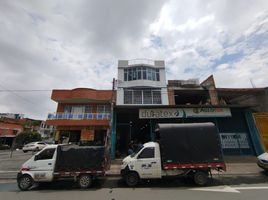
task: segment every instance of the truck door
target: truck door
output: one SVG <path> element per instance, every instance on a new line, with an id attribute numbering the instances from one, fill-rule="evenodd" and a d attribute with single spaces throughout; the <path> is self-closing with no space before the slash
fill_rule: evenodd
<path id="1" fill-rule="evenodd" d="M 31 168 L 31 172 L 32 170 L 34 180 L 38 182 L 47 181 L 52 181 L 53 177 L 53 173 L 56 157 L 56 153 L 55 149 L 57 148 L 46 148 L 34 157 L 34 167 Z"/>
<path id="2" fill-rule="evenodd" d="M 160 158 L 156 158 L 155 155 L 155 148 L 153 147 L 146 147 L 148 148 L 144 148 L 137 157 L 136 167 L 135 165 L 135 167 L 140 176 L 140 178 L 160 178 L 161 176 L 161 167 Z"/>

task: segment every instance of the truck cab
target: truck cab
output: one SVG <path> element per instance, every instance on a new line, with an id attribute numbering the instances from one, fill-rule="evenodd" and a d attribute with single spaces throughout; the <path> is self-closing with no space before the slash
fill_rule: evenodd
<path id="1" fill-rule="evenodd" d="M 161 164 L 160 151 L 159 144 L 155 142 L 149 142 L 144 144 L 142 148 L 138 151 L 126 157 L 123 161 L 123 163 L 121 167 L 121 175 L 126 178 L 125 179 L 127 183 L 129 186 L 133 186 L 137 184 L 137 182 L 140 178 L 143 179 L 148 179 L 161 178 Z"/>
<path id="2" fill-rule="evenodd" d="M 23 164 L 20 171 L 17 176 L 18 182 L 18 186 L 22 189 L 29 186 L 33 184 L 33 182 L 49 182 L 53 180 L 53 173 L 56 160 L 56 149 L 58 145 L 47 145 L 45 148 L 33 156 Z"/>

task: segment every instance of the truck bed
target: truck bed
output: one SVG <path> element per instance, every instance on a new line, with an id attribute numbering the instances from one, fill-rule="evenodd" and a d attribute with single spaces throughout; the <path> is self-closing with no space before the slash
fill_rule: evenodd
<path id="1" fill-rule="evenodd" d="M 225 165 L 223 159 L 220 140 L 219 135 L 215 126 L 213 123 L 190 123 L 188 124 L 159 124 L 160 145 L 161 153 L 162 167 L 163 169 L 178 168 L 221 168 L 225 169 Z"/>
<path id="2" fill-rule="evenodd" d="M 54 173 L 61 172 L 67 172 L 69 173 L 85 171 L 90 171 L 94 172 L 99 171 L 104 171 L 106 163 L 106 154 L 105 147 L 103 146 L 85 146 L 72 145 L 68 145 L 64 146 L 59 146 L 57 149 L 57 155 Z"/>

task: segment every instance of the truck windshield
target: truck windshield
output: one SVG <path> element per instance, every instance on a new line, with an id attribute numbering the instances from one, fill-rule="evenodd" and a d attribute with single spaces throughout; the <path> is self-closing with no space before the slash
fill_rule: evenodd
<path id="1" fill-rule="evenodd" d="M 143 148 L 143 145 L 139 145 L 130 156 L 133 157 Z"/>

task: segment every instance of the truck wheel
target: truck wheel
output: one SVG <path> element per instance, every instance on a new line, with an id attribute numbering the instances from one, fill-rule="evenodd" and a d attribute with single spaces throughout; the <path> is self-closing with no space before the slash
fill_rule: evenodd
<path id="1" fill-rule="evenodd" d="M 28 150 L 23 150 L 24 153 L 28 152 L 26 151 Z"/>
<path id="2" fill-rule="evenodd" d="M 91 186 L 92 182 L 92 177 L 89 175 L 83 174 L 85 175 L 81 175 L 78 180 L 78 184 L 81 189 L 85 189 Z"/>
<path id="3" fill-rule="evenodd" d="M 197 171 L 193 176 L 194 181 L 196 185 L 203 186 L 205 186 L 208 182 L 208 173 L 203 171 Z"/>
<path id="4" fill-rule="evenodd" d="M 20 190 L 24 191 L 29 190 L 32 186 L 34 181 L 33 180 L 31 176 L 27 175 L 22 175 L 18 180 L 18 186 L 20 189 Z"/>
<path id="5" fill-rule="evenodd" d="M 137 185 L 139 181 L 139 177 L 137 173 L 135 172 L 130 172 L 125 175 L 125 180 L 126 184 L 130 187 L 136 186 Z"/>

